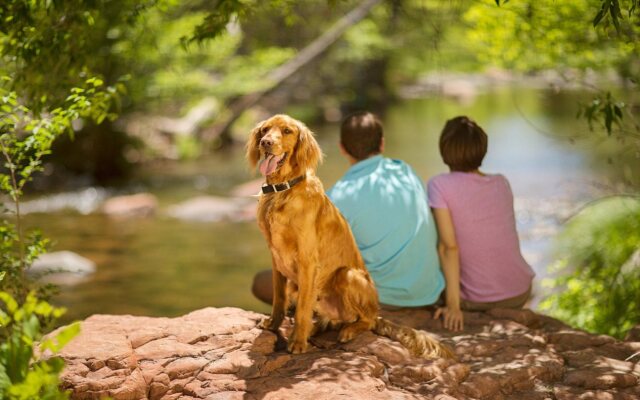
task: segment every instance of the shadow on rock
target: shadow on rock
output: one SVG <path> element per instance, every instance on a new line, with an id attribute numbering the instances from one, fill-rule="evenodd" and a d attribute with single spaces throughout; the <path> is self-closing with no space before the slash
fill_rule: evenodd
<path id="1" fill-rule="evenodd" d="M 553 398 L 560 400 L 580 398 L 640 399 L 640 369 L 636 359 L 625 360 L 640 350 L 640 342 L 622 342 L 603 335 L 594 335 L 572 329 L 554 319 L 525 310 L 491 310 L 485 313 L 465 313 L 465 331 L 457 333 L 446 332 L 426 308 L 382 313 L 387 319 L 431 332 L 456 350 L 458 361 L 441 359 L 429 360 L 414 357 L 399 343 L 367 331 L 345 345 L 337 342 L 336 332 L 329 332 L 312 338 L 310 352 L 295 356 L 286 352 L 283 340 L 273 333 L 259 329 L 257 325 L 264 315 L 235 308 L 207 308 L 176 318 L 95 315 L 82 322 L 81 334 L 59 353 L 67 367 L 61 378 L 62 386 L 70 390 L 72 399 L 99 399 L 108 396 L 116 400 L 139 399 L 185 400 L 194 399 L 309 399 L 318 400 L 345 397 L 356 399 L 482 399 L 527 400 Z M 287 320 L 281 329 L 282 337 L 288 337 L 292 324 Z"/>

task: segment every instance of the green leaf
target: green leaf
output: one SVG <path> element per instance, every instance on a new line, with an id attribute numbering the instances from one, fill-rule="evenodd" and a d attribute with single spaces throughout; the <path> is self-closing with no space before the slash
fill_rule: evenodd
<path id="1" fill-rule="evenodd" d="M 620 25 L 619 19 L 620 12 L 619 8 L 614 5 L 615 4 L 617 4 L 617 0 L 614 0 L 614 1 L 610 8 L 610 12 L 609 13 L 611 17 L 613 23 L 617 32 L 620 33 L 621 28 Z"/>
<path id="2" fill-rule="evenodd" d="M 614 105 L 614 110 L 617 117 L 621 120 L 622 120 L 623 116 L 622 112 L 621 107 L 617 106 L 619 105 Z"/>
<path id="3" fill-rule="evenodd" d="M 608 9 L 602 8 L 596 15 L 593 21 L 593 26 L 596 27 L 602 20 L 607 13 L 608 13 Z"/>
<path id="4" fill-rule="evenodd" d="M 12 321 L 11 317 L 7 314 L 4 311 L 0 310 L 0 328 L 5 327 Z"/>
<path id="5" fill-rule="evenodd" d="M 9 293 L 4 292 L 0 292 L 0 300 L 2 300 L 5 304 L 7 308 L 8 313 L 10 314 L 14 314 L 18 308 L 18 303 L 13 299 Z"/>
<path id="6" fill-rule="evenodd" d="M 81 326 L 79 322 L 75 322 L 63 328 L 56 334 L 55 338 L 50 339 L 43 342 L 41 346 L 42 349 L 48 349 L 55 353 L 57 353 L 67 344 L 75 337 L 79 334 Z"/>
<path id="7" fill-rule="evenodd" d="M 5 366 L 1 363 L 0 364 L 0 394 L 7 391 L 6 390 L 11 386 L 11 381 L 8 375 L 7 374 Z"/>
<path id="8" fill-rule="evenodd" d="M 612 110 L 610 106 L 606 106 L 604 110 L 605 116 L 605 127 L 609 136 L 611 136 L 612 132 L 613 114 Z"/>

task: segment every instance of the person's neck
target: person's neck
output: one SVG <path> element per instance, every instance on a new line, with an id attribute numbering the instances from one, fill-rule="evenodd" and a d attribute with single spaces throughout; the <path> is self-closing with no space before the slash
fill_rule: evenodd
<path id="1" fill-rule="evenodd" d="M 482 176 L 484 176 L 487 175 L 478 169 L 473 170 L 469 171 L 455 171 L 450 169 L 450 172 L 460 172 L 476 174 Z"/>
<path id="2" fill-rule="evenodd" d="M 374 153 L 365 158 L 358 160 L 351 156 L 348 156 L 350 166 L 352 166 L 357 163 L 377 156 L 382 154 L 380 153 Z"/>

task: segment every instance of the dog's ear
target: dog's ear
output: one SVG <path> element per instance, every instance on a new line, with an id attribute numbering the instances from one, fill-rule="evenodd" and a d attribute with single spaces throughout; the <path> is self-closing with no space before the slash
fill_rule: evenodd
<path id="1" fill-rule="evenodd" d="M 262 127 L 265 121 L 261 121 L 250 132 L 248 141 L 246 147 L 246 157 L 253 171 L 256 166 L 260 158 L 260 153 L 259 146 L 261 138 L 261 133 Z"/>
<path id="2" fill-rule="evenodd" d="M 300 132 L 293 156 L 294 162 L 299 166 L 303 173 L 308 169 L 316 170 L 318 164 L 322 162 L 323 156 L 322 152 L 313 134 L 305 124 L 298 122 L 298 127 Z"/>

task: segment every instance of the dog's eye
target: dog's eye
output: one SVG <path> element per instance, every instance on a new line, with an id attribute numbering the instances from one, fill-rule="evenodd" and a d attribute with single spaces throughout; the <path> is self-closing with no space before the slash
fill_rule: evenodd
<path id="1" fill-rule="evenodd" d="M 290 129 L 291 128 L 285 127 L 283 131 L 286 134 L 290 134 L 294 132 Z"/>
<path id="2" fill-rule="evenodd" d="M 270 127 L 264 127 L 261 129 L 261 133 L 265 134 L 269 131 Z"/>

